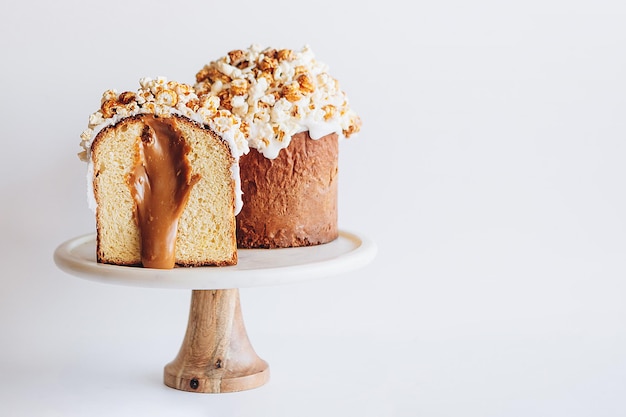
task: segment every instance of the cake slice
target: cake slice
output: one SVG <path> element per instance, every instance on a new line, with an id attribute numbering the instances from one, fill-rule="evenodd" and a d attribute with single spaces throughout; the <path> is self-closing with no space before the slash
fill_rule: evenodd
<path id="1" fill-rule="evenodd" d="M 237 263 L 235 216 L 241 207 L 238 171 L 238 158 L 245 148 L 236 144 L 237 121 L 216 110 L 213 102 L 199 100 L 190 86 L 160 78 L 155 79 L 141 79 L 141 87 L 136 93 L 126 92 L 119 94 L 112 90 L 105 92 L 100 110 L 92 115 L 89 128 L 82 135 L 84 152 L 82 156 L 89 164 L 88 182 L 92 188 L 96 220 L 98 262 L 120 265 L 142 265 L 146 267 L 166 269 L 178 266 L 232 265 Z"/>

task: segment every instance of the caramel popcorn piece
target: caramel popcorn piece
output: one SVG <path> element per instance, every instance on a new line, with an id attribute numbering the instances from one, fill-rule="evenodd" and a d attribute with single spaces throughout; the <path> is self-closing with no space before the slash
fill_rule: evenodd
<path id="1" fill-rule="evenodd" d="M 299 65 L 301 66 L 296 66 L 294 70 L 295 72 L 295 76 L 296 78 L 302 74 L 306 74 L 308 71 L 306 67 L 307 66 Z"/>
<path id="2" fill-rule="evenodd" d="M 315 87 L 312 81 L 307 73 L 305 73 L 298 76 L 297 80 L 300 86 L 300 90 L 306 95 L 307 94 L 313 93 L 315 91 Z"/>
<path id="3" fill-rule="evenodd" d="M 292 61 L 295 57 L 294 53 L 292 50 L 288 49 L 282 49 L 278 51 L 277 56 L 278 60 L 281 61 Z"/>
<path id="4" fill-rule="evenodd" d="M 343 130 L 343 135 L 347 138 L 356 133 L 360 131 L 361 125 L 362 124 L 361 119 L 357 116 L 352 120 L 348 128 Z"/>
<path id="5" fill-rule="evenodd" d="M 106 90 L 103 94 L 101 100 L 101 105 L 104 104 L 105 101 L 112 100 L 116 100 L 117 98 L 117 94 L 115 90 Z"/>
<path id="6" fill-rule="evenodd" d="M 274 82 L 274 77 L 272 72 L 261 72 L 258 77 L 259 79 L 261 78 L 265 78 L 267 81 L 268 85 L 272 85 Z"/>
<path id="7" fill-rule="evenodd" d="M 268 48 L 262 53 L 267 57 L 269 57 L 273 59 L 277 59 L 278 55 L 278 51 L 277 50 L 272 48 Z"/>
<path id="8" fill-rule="evenodd" d="M 279 142 L 282 142 L 284 140 L 285 136 L 285 132 L 278 127 L 280 126 L 273 126 L 272 130 L 273 129 L 275 137 Z"/>
<path id="9" fill-rule="evenodd" d="M 324 112 L 324 119 L 327 120 L 331 119 L 336 116 L 337 111 L 336 107 L 332 105 L 326 105 L 322 107 L 322 109 Z"/>
<path id="10" fill-rule="evenodd" d="M 220 100 L 220 106 L 230 111 L 232 110 L 231 97 L 230 93 L 228 90 L 224 90 L 219 93 L 218 92 L 218 97 Z"/>
<path id="11" fill-rule="evenodd" d="M 278 66 L 278 62 L 275 58 L 266 55 L 258 64 L 258 67 L 264 72 L 273 72 L 273 70 Z"/>
<path id="12" fill-rule="evenodd" d="M 101 107 L 101 111 L 104 118 L 109 118 L 113 117 L 116 113 L 117 100 L 115 99 L 109 99 L 102 103 Z"/>
<path id="13" fill-rule="evenodd" d="M 230 64 L 236 66 L 242 59 L 245 55 L 244 51 L 242 50 L 234 50 L 227 53 L 230 61 Z"/>
<path id="14" fill-rule="evenodd" d="M 244 121 L 242 121 L 240 125 L 240 130 L 245 137 L 248 137 L 250 133 L 250 127 L 248 123 Z"/>
<path id="15" fill-rule="evenodd" d="M 195 94 L 195 91 L 192 86 L 174 81 L 169 81 L 167 84 L 167 88 L 175 92 L 179 95 L 184 95 Z"/>
<path id="16" fill-rule="evenodd" d="M 200 106 L 200 102 L 199 99 L 195 98 L 190 100 L 186 103 L 186 106 L 194 112 L 198 110 Z"/>
<path id="17" fill-rule="evenodd" d="M 234 95 L 243 95 L 247 93 L 248 89 L 248 83 L 246 80 L 242 79 L 235 79 L 231 84 L 231 93 Z"/>
<path id="18" fill-rule="evenodd" d="M 196 82 L 208 81 L 212 84 L 219 80 L 226 83 L 230 82 L 230 78 L 226 75 L 219 71 L 218 68 L 205 66 L 201 71 L 196 74 Z"/>
<path id="19" fill-rule="evenodd" d="M 200 70 L 196 75 L 196 82 L 199 83 L 204 82 L 208 82 L 209 80 L 209 75 L 208 77 L 209 72 L 209 68 L 206 66 Z"/>
<path id="20" fill-rule="evenodd" d="M 178 94 L 171 90 L 161 90 L 155 96 L 157 103 L 168 106 L 175 107 L 178 102 Z"/>
<path id="21" fill-rule="evenodd" d="M 136 100 L 136 94 L 132 92 L 127 91 L 122 93 L 118 96 L 118 100 L 120 103 L 125 105 L 130 103 L 131 102 Z"/>
<path id="22" fill-rule="evenodd" d="M 156 115 L 156 108 L 153 102 L 148 102 L 144 104 L 143 108 L 147 110 L 149 114 L 150 113 L 155 113 Z"/>
<path id="23" fill-rule="evenodd" d="M 235 65 L 238 69 L 243 69 L 247 68 L 250 64 L 250 62 L 246 60 L 243 60 L 239 62 Z"/>
<path id="24" fill-rule="evenodd" d="M 283 86 L 283 87 L 281 91 L 282 96 L 286 98 L 289 102 L 295 102 L 301 99 L 302 95 L 300 91 L 300 87 L 298 83 L 293 83 Z"/>

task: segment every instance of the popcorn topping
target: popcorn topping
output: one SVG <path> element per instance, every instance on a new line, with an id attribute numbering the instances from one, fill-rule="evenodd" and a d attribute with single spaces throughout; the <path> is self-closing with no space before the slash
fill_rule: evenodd
<path id="1" fill-rule="evenodd" d="M 219 108 L 230 112 L 242 120 L 240 127 L 250 147 L 258 150 L 269 158 L 275 158 L 281 149 L 287 147 L 291 138 L 294 134 L 308 130 L 313 140 L 334 132 L 347 138 L 360 130 L 361 120 L 350 108 L 345 94 L 339 87 L 339 83 L 327 73 L 327 66 L 315 60 L 312 50 L 306 46 L 299 52 L 287 49 L 262 49 L 256 44 L 245 50 L 233 50 L 223 57 L 208 64 L 196 74 L 195 90 L 199 97 L 216 97 Z"/>
<path id="2" fill-rule="evenodd" d="M 174 114 L 185 116 L 201 124 L 207 125 L 220 133 L 229 145 L 231 152 L 236 158 L 248 152 L 248 145 L 241 128 L 241 120 L 219 106 L 220 100 L 216 97 L 207 97 L 199 98 L 194 89 L 191 85 L 168 80 L 164 77 L 153 78 L 142 78 L 137 92 L 123 92 L 118 94 L 116 90 L 106 90 L 102 96 L 100 109 L 90 115 L 87 129 L 82 132 L 80 145 L 84 150 L 79 155 L 82 160 L 89 161 L 91 144 L 97 133 L 105 127 L 116 123 L 123 118 L 141 114 L 154 114 L 158 116 L 166 117 Z"/>

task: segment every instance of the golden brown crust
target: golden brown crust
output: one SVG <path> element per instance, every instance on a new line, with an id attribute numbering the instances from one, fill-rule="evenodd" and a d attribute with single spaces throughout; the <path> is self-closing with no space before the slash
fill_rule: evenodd
<path id="1" fill-rule="evenodd" d="M 307 131 L 293 136 L 289 146 L 281 150 L 277 158 L 270 160 L 254 149 L 240 158 L 240 172 L 243 197 L 243 208 L 237 216 L 237 242 L 239 248 L 273 248 L 307 246 L 330 242 L 338 237 L 337 214 L 338 135 L 332 134 L 316 140 L 310 139 Z"/>

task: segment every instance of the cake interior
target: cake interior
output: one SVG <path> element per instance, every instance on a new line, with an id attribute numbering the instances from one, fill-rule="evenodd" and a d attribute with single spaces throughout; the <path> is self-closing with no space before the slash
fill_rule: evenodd
<path id="1" fill-rule="evenodd" d="M 188 177 L 191 181 L 189 194 L 183 210 L 177 220 L 173 261 L 177 266 L 231 265 L 237 262 L 234 207 L 235 203 L 235 191 L 231 168 L 234 161 L 227 144 L 214 132 L 182 116 L 170 116 L 168 121 L 186 145 L 185 159 L 189 167 Z M 142 265 L 146 255 L 142 253 L 143 246 L 141 242 L 142 232 L 137 219 L 137 203 L 133 195 L 132 174 L 142 163 L 142 137 L 145 133 L 148 119 L 153 115 L 140 115 L 127 118 L 102 130 L 94 140 L 92 150 L 94 196 L 96 200 L 97 256 L 99 262 L 123 265 Z"/>

